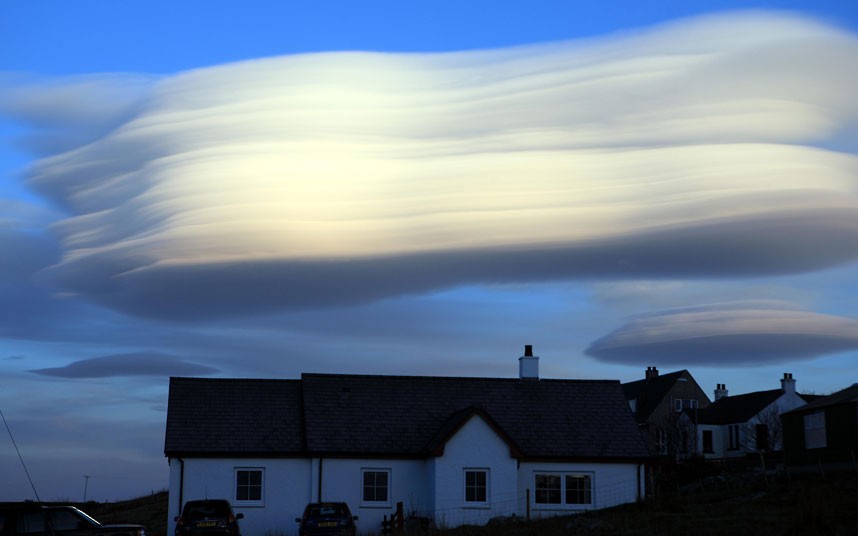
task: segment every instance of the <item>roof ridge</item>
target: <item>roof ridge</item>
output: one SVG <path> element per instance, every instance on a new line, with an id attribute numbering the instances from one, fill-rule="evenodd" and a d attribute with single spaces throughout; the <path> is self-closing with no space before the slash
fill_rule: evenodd
<path id="1" fill-rule="evenodd" d="M 421 375 L 403 375 L 369 374 L 325 373 L 302 373 L 300 378 L 336 378 L 402 380 L 421 380 L 423 379 L 447 381 L 457 380 L 480 381 L 495 381 L 512 382 L 535 383 L 549 382 L 556 383 L 567 383 L 571 382 L 582 383 L 619 383 L 619 380 L 613 379 L 588 379 L 566 378 L 540 378 L 537 380 L 523 380 L 517 377 L 493 377 L 471 376 L 443 376 Z"/>

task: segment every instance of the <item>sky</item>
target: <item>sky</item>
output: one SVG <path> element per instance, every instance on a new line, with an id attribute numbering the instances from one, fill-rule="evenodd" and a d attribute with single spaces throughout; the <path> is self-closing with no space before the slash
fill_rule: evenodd
<path id="1" fill-rule="evenodd" d="M 120 500 L 167 488 L 168 464 L 162 453 L 169 376 L 298 378 L 302 372 L 514 377 L 524 344 L 533 344 L 543 378 L 641 380 L 648 365 L 665 372 L 687 368 L 707 394 L 724 382 L 731 394 L 777 388 L 784 372 L 792 372 L 800 392 L 827 394 L 858 381 L 858 104 L 858 3 L 831 1 L 567 2 L 237 2 L 201 1 L 54 2 L 32 0 L 0 4 L 0 407 L 14 438 L 0 436 L 0 501 L 36 498 L 16 453 L 17 444 L 41 500 L 83 500 Z"/>

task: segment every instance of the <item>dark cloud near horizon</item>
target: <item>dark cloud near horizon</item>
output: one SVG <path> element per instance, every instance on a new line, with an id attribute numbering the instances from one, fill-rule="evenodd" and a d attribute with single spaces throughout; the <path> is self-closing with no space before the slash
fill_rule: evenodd
<path id="1" fill-rule="evenodd" d="M 309 261 L 256 261 L 186 265 L 146 265 L 139 258 L 105 254 L 89 256 L 47 274 L 50 281 L 62 288 L 72 289 L 105 306 L 137 316 L 188 321 L 290 310 L 305 310 L 365 303 L 392 296 L 414 294 L 469 284 L 557 281 L 567 279 L 674 278 L 734 278 L 803 273 L 853 262 L 858 258 L 858 209 L 783 211 L 776 214 L 650 231 L 616 238 L 561 245 L 419 253 L 376 258 Z"/>
<path id="2" fill-rule="evenodd" d="M 185 361 L 175 356 L 158 353 L 146 353 L 140 352 L 105 356 L 77 361 L 62 367 L 47 368 L 31 370 L 30 372 L 41 375 L 69 378 L 94 378 L 140 376 L 202 376 L 217 373 L 218 369 L 205 365 Z"/>
<path id="3" fill-rule="evenodd" d="M 602 361 L 634 365 L 655 364 L 689 366 L 734 367 L 738 365 L 770 365 L 786 362 L 817 358 L 825 355 L 858 350 L 858 320 L 795 310 L 753 309 L 726 309 L 719 304 L 709 309 L 703 307 L 639 316 L 594 342 L 586 349 L 585 353 Z"/>

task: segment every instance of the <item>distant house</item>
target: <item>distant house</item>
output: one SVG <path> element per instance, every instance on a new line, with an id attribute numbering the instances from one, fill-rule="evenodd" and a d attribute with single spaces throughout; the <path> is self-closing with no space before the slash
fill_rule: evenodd
<path id="1" fill-rule="evenodd" d="M 783 413 L 806 404 L 806 400 L 796 392 L 796 381 L 790 373 L 785 373 L 779 389 L 753 392 L 735 396 L 728 396 L 727 384 L 718 384 L 715 390 L 713 403 L 697 412 L 686 412 L 688 421 L 696 424 L 697 452 L 705 458 L 720 459 L 742 457 L 752 453 L 781 451 L 783 446 L 780 416 Z"/>
<path id="2" fill-rule="evenodd" d="M 782 417 L 784 440 L 784 456 L 786 464 L 791 466 L 847 463 L 854 467 L 858 458 L 858 382 L 849 387 L 828 396 L 820 397 L 804 406 L 785 412 Z"/>
<path id="3" fill-rule="evenodd" d="M 693 451 L 693 436 L 688 436 L 688 430 L 678 425 L 684 410 L 696 411 L 709 406 L 709 398 L 697 383 L 689 371 L 683 370 L 661 375 L 655 366 L 647 368 L 644 379 L 623 384 L 624 395 L 647 442 L 651 453 L 655 455 L 669 455 L 677 457 L 685 457 Z"/>
<path id="4" fill-rule="evenodd" d="M 297 380 L 171 378 L 165 447 L 170 466 L 169 520 L 175 519 L 184 501 L 208 497 L 229 499 L 244 516 L 241 532 L 246 536 L 296 533 L 295 519 L 309 501 L 346 501 L 358 519 L 359 532 L 380 531 L 382 516 L 393 514 L 396 503 L 403 502 L 405 511 L 429 517 L 440 526 L 481 524 L 496 516 L 548 516 L 607 507 L 638 500 L 644 493 L 643 463 L 648 454 L 617 381 L 539 379 L 537 358 L 528 347 L 519 361 L 519 379 L 306 374 Z"/>

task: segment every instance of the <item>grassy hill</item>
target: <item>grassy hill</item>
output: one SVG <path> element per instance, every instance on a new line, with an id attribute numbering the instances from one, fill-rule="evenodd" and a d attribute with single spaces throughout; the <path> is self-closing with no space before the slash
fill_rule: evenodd
<path id="1" fill-rule="evenodd" d="M 482 527 L 460 527 L 456 529 L 431 531 L 437 536 L 552 536 L 556 535 L 633 536 L 753 534 L 757 536 L 830 536 L 858 534 L 858 470 L 798 476 L 777 475 L 766 478 L 757 473 L 731 474 L 716 474 L 679 484 L 672 482 L 667 490 L 664 485 L 655 499 L 600 511 L 530 522 L 519 520 Z M 102 522 L 126 522 L 145 524 L 151 536 L 166 536 L 167 516 L 167 493 L 162 492 L 129 501 L 108 504 L 88 503 L 80 507 Z"/>
<path id="2" fill-rule="evenodd" d="M 167 525 L 168 497 L 167 490 L 130 500 L 111 503 L 104 503 L 90 502 L 74 505 L 76 506 L 102 523 L 124 523 L 141 524 L 146 527 L 148 536 L 166 536 Z"/>

